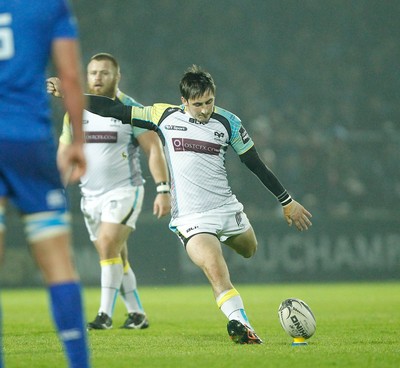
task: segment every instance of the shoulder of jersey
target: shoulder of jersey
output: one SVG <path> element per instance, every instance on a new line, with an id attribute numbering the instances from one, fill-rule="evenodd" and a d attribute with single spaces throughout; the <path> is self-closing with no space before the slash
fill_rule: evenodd
<path id="1" fill-rule="evenodd" d="M 140 107 L 143 107 L 143 105 L 138 102 L 133 98 L 127 95 L 123 92 L 119 90 L 117 92 L 117 97 L 124 105 Z"/>
<path id="2" fill-rule="evenodd" d="M 177 111 L 183 111 L 181 107 L 180 106 L 164 103 L 155 103 L 153 106 L 153 110 L 155 114 L 160 116 L 161 118 L 161 120 L 163 120 L 168 116 Z"/>
<path id="3" fill-rule="evenodd" d="M 155 103 L 153 106 L 158 109 L 163 109 L 167 111 L 174 111 L 181 110 L 183 111 L 182 107 L 179 107 L 181 106 L 165 103 Z"/>
<path id="4" fill-rule="evenodd" d="M 227 110 L 217 106 L 215 106 L 214 113 L 222 116 L 232 123 L 240 123 L 241 121 L 238 116 Z"/>

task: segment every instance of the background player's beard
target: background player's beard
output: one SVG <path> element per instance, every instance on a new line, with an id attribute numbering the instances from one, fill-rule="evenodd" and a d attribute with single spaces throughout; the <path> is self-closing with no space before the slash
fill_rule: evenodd
<path id="1" fill-rule="evenodd" d="M 104 84 L 100 87 L 93 86 L 88 88 L 88 92 L 91 94 L 103 96 L 111 98 L 115 98 L 116 94 L 116 86 L 117 82 L 116 80 L 111 83 L 112 84 L 106 85 Z"/>

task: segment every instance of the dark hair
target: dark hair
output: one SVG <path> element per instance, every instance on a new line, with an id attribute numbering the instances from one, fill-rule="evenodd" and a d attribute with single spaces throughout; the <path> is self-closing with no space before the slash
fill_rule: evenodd
<path id="1" fill-rule="evenodd" d="M 203 70 L 198 65 L 193 65 L 187 69 L 182 78 L 179 85 L 181 96 L 187 100 L 196 98 L 204 95 L 205 93 L 210 92 L 215 95 L 216 86 L 212 77 L 211 74 Z"/>
<path id="2" fill-rule="evenodd" d="M 109 60 L 113 65 L 119 74 L 120 70 L 120 68 L 119 64 L 114 56 L 108 53 L 97 53 L 91 57 L 89 63 L 94 60 L 99 61 L 105 60 Z"/>

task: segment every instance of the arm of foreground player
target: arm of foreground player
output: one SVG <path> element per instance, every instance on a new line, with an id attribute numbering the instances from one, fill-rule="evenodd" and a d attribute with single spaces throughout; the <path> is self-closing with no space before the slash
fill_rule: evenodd
<path id="1" fill-rule="evenodd" d="M 87 110 L 98 115 L 108 117 L 113 117 L 119 120 L 124 124 L 130 124 L 137 127 L 149 130 L 155 131 L 158 135 L 163 145 L 165 144 L 165 139 L 157 125 L 151 121 L 133 118 L 132 117 L 132 106 L 124 105 L 113 100 L 107 97 L 95 95 L 88 95 L 88 105 Z M 136 109 L 144 109 L 142 108 L 136 107 Z"/>
<path id="2" fill-rule="evenodd" d="M 258 177 L 265 187 L 275 195 L 283 207 L 283 214 L 289 226 L 290 226 L 294 223 L 296 227 L 299 231 L 307 230 L 312 224 L 310 220 L 312 216 L 310 212 L 305 209 L 302 205 L 293 199 L 291 197 L 275 175 L 261 160 L 254 145 L 252 148 L 245 153 L 239 156 L 242 162 Z"/>
<path id="3" fill-rule="evenodd" d="M 98 115 L 108 117 L 113 117 L 119 120 L 124 124 L 130 124 L 142 128 L 156 131 L 158 130 L 158 126 L 150 121 L 146 121 L 137 119 L 132 119 L 132 106 L 124 105 L 110 98 L 102 96 L 94 95 L 88 95 L 88 105 L 87 110 Z"/>
<path id="4" fill-rule="evenodd" d="M 86 161 L 83 149 L 84 137 L 82 122 L 83 110 L 86 104 L 86 99 L 83 94 L 81 66 L 79 61 L 80 57 L 79 48 L 77 42 L 72 39 L 59 39 L 53 43 L 53 58 L 58 74 L 63 82 L 64 97 L 63 102 L 66 109 L 71 119 L 71 124 L 73 132 L 73 140 L 66 153 L 64 163 L 61 164 L 65 166 L 65 172 L 72 171 L 69 180 L 72 182 L 77 181 L 86 172 Z"/>

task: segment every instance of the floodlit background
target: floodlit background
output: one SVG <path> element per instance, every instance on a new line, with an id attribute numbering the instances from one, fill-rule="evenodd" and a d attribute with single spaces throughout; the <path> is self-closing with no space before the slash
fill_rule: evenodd
<path id="1" fill-rule="evenodd" d="M 145 105 L 157 102 L 180 103 L 178 84 L 185 69 L 193 63 L 199 64 L 213 75 L 217 86 L 216 104 L 237 114 L 254 140 L 259 152 L 293 196 L 312 212 L 314 225 L 306 234 L 287 227 L 276 200 L 240 162 L 231 151 L 226 158 L 231 185 L 253 224 L 259 239 L 259 252 L 252 260 L 244 260 L 227 250 L 226 254 L 234 282 L 324 281 L 394 279 L 400 277 L 400 143 L 400 58 L 399 33 L 400 1 L 332 0 L 328 1 L 232 0 L 122 0 L 116 1 L 72 0 L 79 25 L 84 65 L 97 52 L 110 52 L 120 61 L 122 76 L 121 89 Z M 136 231 L 130 240 L 130 258 L 140 284 L 203 283 L 206 278 L 188 260 L 177 239 L 168 229 L 168 218 L 158 221 L 150 214 L 156 189 L 143 159 L 146 182 L 146 203 Z M 17 214 L 9 205 L 6 263 L 1 274 L 3 285 L 34 285 L 41 282 L 27 251 Z M 82 279 L 87 284 L 98 285 L 100 277 L 98 258 L 88 238 L 79 207 L 79 188 L 69 188 L 74 218 L 75 252 Z M 63 112 L 57 102 L 52 101 L 54 106 L 55 132 L 59 132 Z"/>

